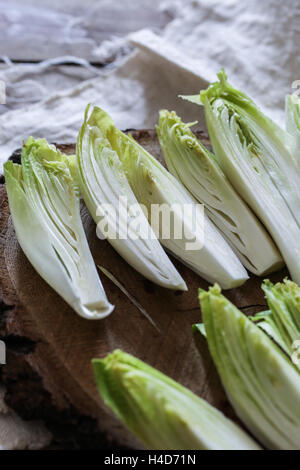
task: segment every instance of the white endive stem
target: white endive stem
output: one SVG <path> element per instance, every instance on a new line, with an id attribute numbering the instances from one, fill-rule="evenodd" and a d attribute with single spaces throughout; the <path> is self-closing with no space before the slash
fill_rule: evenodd
<path id="1" fill-rule="evenodd" d="M 105 236 L 112 246 L 129 264 L 148 279 L 161 286 L 172 289 L 186 290 L 186 284 L 171 262 L 161 246 L 149 224 L 127 180 L 126 175 L 117 153 L 112 149 L 103 129 L 98 121 L 99 108 L 95 108 L 92 114 L 88 118 L 88 108 L 85 115 L 85 120 L 78 137 L 77 148 L 77 158 L 80 187 L 85 202 L 93 218 L 98 225 L 100 235 Z M 107 228 L 106 233 L 102 233 L 104 228 Z M 120 206 L 121 201 L 127 202 Z"/>
<path id="2" fill-rule="evenodd" d="M 10 208 L 15 229 L 18 240 L 24 252 L 34 267 L 44 280 L 81 316 L 88 319 L 97 319 L 104 318 L 112 312 L 113 307 L 108 301 L 99 277 L 91 254 L 88 245 L 80 216 L 79 199 L 79 193 L 68 167 L 68 159 L 44 140 L 36 140 L 30 138 L 23 148 L 22 157 L 22 166 L 8 162 L 5 166 L 5 176 Z"/>

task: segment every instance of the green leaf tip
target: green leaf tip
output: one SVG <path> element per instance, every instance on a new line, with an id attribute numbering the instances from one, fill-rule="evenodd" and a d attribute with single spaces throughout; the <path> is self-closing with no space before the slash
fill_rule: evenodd
<path id="1" fill-rule="evenodd" d="M 217 76 L 219 79 L 221 86 L 225 87 L 226 86 L 228 82 L 227 78 L 228 78 L 226 73 L 223 67 L 217 74 Z"/>
<path id="2" fill-rule="evenodd" d="M 216 100 L 220 98 L 227 100 L 232 101 L 235 105 L 248 106 L 252 107 L 253 109 L 257 109 L 252 99 L 240 90 L 235 88 L 229 83 L 227 75 L 223 67 L 217 75 L 218 81 L 212 82 L 206 90 L 200 90 L 200 99 L 202 104 L 205 104 L 206 99 L 211 102 Z"/>
<path id="3" fill-rule="evenodd" d="M 105 111 L 101 108 L 97 106 L 94 106 L 90 115 L 88 115 L 90 109 L 89 105 L 88 111 L 86 115 L 86 117 L 88 125 L 93 126 L 97 126 L 102 132 L 105 137 L 106 133 L 110 133 L 114 128 L 115 127 L 114 122 L 107 112 Z"/>
<path id="4" fill-rule="evenodd" d="M 199 94 L 193 95 L 178 95 L 179 97 L 180 98 L 186 101 L 188 101 L 194 104 L 196 104 L 202 106 L 202 100 L 201 102 L 200 92 Z"/>
<path id="5" fill-rule="evenodd" d="M 212 82 L 206 90 L 201 90 L 198 94 L 194 95 L 178 95 L 182 99 L 201 106 L 204 104 L 206 97 L 211 98 L 217 98 L 221 96 L 227 89 L 232 88 L 229 84 L 227 79 L 227 75 L 223 67 L 218 74 L 217 72 L 217 76 L 220 81 Z"/>
<path id="6" fill-rule="evenodd" d="M 208 291 L 205 290 L 201 288 L 198 288 L 198 297 L 200 300 L 205 297 L 211 295 L 217 295 L 221 294 L 221 289 L 218 283 L 213 284 L 215 285 L 209 287 Z"/>
<path id="7" fill-rule="evenodd" d="M 193 324 L 192 327 L 192 331 L 195 333 L 199 333 L 206 338 L 206 332 L 204 323 L 196 323 L 198 324 Z"/>

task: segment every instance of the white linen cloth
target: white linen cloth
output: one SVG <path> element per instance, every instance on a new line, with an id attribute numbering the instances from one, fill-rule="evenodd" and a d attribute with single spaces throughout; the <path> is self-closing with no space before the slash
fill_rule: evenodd
<path id="1" fill-rule="evenodd" d="M 64 68 L 46 69 L 41 65 L 12 65 L 0 70 L 0 79 L 5 80 L 10 91 L 6 109 L 10 108 L 9 100 L 16 101 L 26 87 L 26 103 L 0 114 L 0 166 L 27 136 L 44 137 L 53 142 L 74 142 L 88 101 L 98 105 L 110 112 L 120 128 L 134 128 L 153 127 L 156 122 L 159 109 L 163 107 L 175 109 L 184 119 L 193 120 L 198 117 L 202 126 L 201 110 L 178 99 L 176 95 L 196 93 L 210 81 L 215 79 L 216 73 L 224 66 L 231 82 L 249 94 L 278 122 L 283 122 L 284 96 L 292 91 L 292 83 L 300 77 L 298 46 L 300 38 L 300 5 L 298 0 L 283 2 L 279 0 L 251 0 L 247 3 L 236 0 L 167 0 L 161 7 L 175 16 L 160 34 L 147 30 L 135 32 L 126 39 L 119 39 L 118 45 L 124 50 L 124 44 L 133 44 L 136 49 L 114 69 L 96 72 L 93 68 L 66 78 Z M 113 40 L 95 49 L 105 60 L 105 54 L 111 54 L 110 44 L 116 45 Z M 114 2 L 115 8 L 125 8 L 123 0 Z M 135 0 L 136 9 L 143 7 L 139 0 Z M 24 76 L 22 67 L 31 67 Z M 94 77 L 85 80 L 80 73 Z M 28 79 L 32 80 L 32 87 L 28 86 Z M 124 10 L 124 23 L 126 20 L 126 10 Z"/>

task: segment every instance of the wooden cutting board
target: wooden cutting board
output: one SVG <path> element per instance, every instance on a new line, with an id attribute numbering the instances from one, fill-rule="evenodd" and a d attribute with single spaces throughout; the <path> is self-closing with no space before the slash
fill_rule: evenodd
<path id="1" fill-rule="evenodd" d="M 176 292 L 161 288 L 146 280 L 123 260 L 106 241 L 99 240 L 96 236 L 95 225 L 83 204 L 82 217 L 88 240 L 96 265 L 103 266 L 122 282 L 126 289 L 146 310 L 159 328 L 159 333 L 127 297 L 108 279 L 100 273 L 103 284 L 110 302 L 116 306 L 111 316 L 101 321 L 88 321 L 81 318 L 40 278 L 24 255 L 16 239 L 9 211 L 5 186 L 3 177 L 0 186 L 0 336 L 7 344 L 7 365 L 0 367 L 0 377 L 7 387 L 7 402 L 24 416 L 30 418 L 42 417 L 51 423 L 51 415 L 60 415 L 61 426 L 71 418 L 71 426 L 67 432 L 72 433 L 72 425 L 81 428 L 84 416 L 98 423 L 85 433 L 87 440 L 92 439 L 91 433 L 100 433 L 106 445 L 137 447 L 137 442 L 106 408 L 97 392 L 92 373 L 91 359 L 104 356 L 118 347 L 136 356 L 169 375 L 235 419 L 234 413 L 226 398 L 207 350 L 205 340 L 193 335 L 191 325 L 202 320 L 197 297 L 197 287 L 208 288 L 207 283 L 175 259 L 171 259 L 187 283 L 188 293 Z M 227 297 L 248 315 L 264 309 L 266 304 L 260 287 L 261 279 L 252 276 L 244 286 L 226 292 Z M 162 161 L 155 130 L 130 131 L 141 145 Z M 59 145 L 60 149 L 67 153 L 74 153 L 75 145 Z M 282 271 L 270 276 L 273 281 L 281 280 L 287 271 Z M 204 144 L 210 146 L 206 134 L 199 132 L 198 136 Z M 18 160 L 20 155 L 17 151 L 11 158 Z"/>

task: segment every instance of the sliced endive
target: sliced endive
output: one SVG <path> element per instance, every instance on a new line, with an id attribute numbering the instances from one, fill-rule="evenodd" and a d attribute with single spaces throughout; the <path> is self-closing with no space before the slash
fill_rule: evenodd
<path id="1" fill-rule="evenodd" d="M 240 128 L 236 129 L 244 145 L 251 148 L 253 155 L 253 160 L 261 162 L 268 173 L 274 185 L 282 196 L 299 226 L 300 224 L 300 187 L 299 182 L 300 172 L 300 168 L 297 161 L 293 156 L 294 146 L 294 139 L 261 111 L 251 99 L 241 91 L 233 87 L 227 80 L 227 75 L 223 69 L 218 75 L 219 81 L 212 83 L 207 90 L 202 90 L 197 98 L 204 106 L 209 132 L 211 128 L 211 112 L 222 114 L 223 109 L 225 105 L 230 118 L 232 117 L 237 120 Z M 192 97 L 192 100 L 195 104 L 196 98 Z"/>
<path id="2" fill-rule="evenodd" d="M 161 242 L 170 252 L 202 277 L 210 282 L 214 280 L 220 283 L 223 288 L 231 288 L 243 284 L 248 277 L 247 273 L 230 247 L 218 230 L 203 212 L 199 213 L 199 206 L 178 180 L 172 175 L 152 156 L 131 137 L 126 135 L 117 129 L 109 116 L 98 108 L 97 113 L 97 123 L 102 133 L 110 143 L 111 147 L 117 154 L 125 171 L 129 183 L 138 201 L 146 210 L 150 223 Z M 162 224 L 157 209 L 165 210 L 170 217 L 165 217 Z"/>
<path id="3" fill-rule="evenodd" d="M 261 324 L 261 320 L 269 326 L 268 332 L 291 357 L 295 352 L 296 348 L 300 346 L 300 287 L 295 283 L 287 279 L 282 282 L 274 284 L 268 280 L 265 280 L 262 287 L 270 309 L 269 311 L 258 314 L 254 317 L 255 321 L 259 321 L 258 326 L 265 328 Z"/>
<path id="4" fill-rule="evenodd" d="M 239 449 L 250 450 L 259 449 L 258 445 L 240 428 L 216 409 L 190 391 L 160 372 L 134 357 L 119 350 L 116 350 L 103 359 L 96 359 L 92 360 L 96 382 L 100 393 L 105 402 L 122 422 L 131 430 L 147 449 L 177 450 L 216 449 Z"/>
<path id="5" fill-rule="evenodd" d="M 128 182 L 120 159 L 107 138 L 103 122 L 103 113 L 101 109 L 95 107 L 89 116 L 89 106 L 85 113 L 85 119 L 78 136 L 77 147 L 77 165 L 81 191 L 85 202 L 99 230 L 99 236 L 105 236 L 117 252 L 133 267 L 147 278 L 157 284 L 168 288 L 186 290 L 186 284 L 171 262 L 161 246 L 149 224 Z"/>
<path id="6" fill-rule="evenodd" d="M 295 140 L 294 147 L 294 156 L 299 162 L 300 154 L 300 98 L 296 95 L 287 95 L 286 98 L 285 114 L 286 122 L 286 128 L 287 132 L 293 136 Z"/>
<path id="7" fill-rule="evenodd" d="M 91 254 L 88 245 L 80 216 L 79 190 L 71 175 L 68 165 L 68 157 L 60 153 L 53 145 L 49 145 L 44 139 L 34 140 L 31 136 L 23 147 L 20 166 L 9 161 L 4 165 L 6 185 L 10 209 L 17 237 L 20 244 L 25 254 L 35 269 L 41 276 L 80 316 L 89 319 L 102 319 L 111 313 L 113 307 L 108 301 L 99 277 Z"/>
<path id="8" fill-rule="evenodd" d="M 160 114 L 159 123 L 157 130 L 160 144 L 169 170 L 187 189 L 197 200 L 205 205 L 209 217 L 222 232 L 245 267 L 254 274 L 259 275 L 274 271 L 283 266 L 282 258 L 269 235 L 253 213 L 237 193 L 220 167 L 214 155 L 206 149 L 189 128 L 194 124 L 186 124 L 173 112 L 162 110 Z"/>
<path id="9" fill-rule="evenodd" d="M 271 449 L 298 449 L 300 445 L 300 376 L 290 360 L 270 338 L 221 294 L 219 286 L 215 285 L 207 292 L 200 290 L 199 297 L 209 349 L 220 376 L 229 400 L 240 418 L 258 440 Z"/>
<path id="10" fill-rule="evenodd" d="M 204 104 L 206 119 L 210 137 L 216 156 L 221 167 L 233 186 L 253 210 L 267 228 L 279 249 L 294 281 L 300 283 L 300 250 L 298 241 L 300 237 L 300 205 L 299 194 L 300 190 L 298 166 L 289 150 L 292 138 L 261 113 L 252 101 L 245 95 L 228 84 L 225 72 L 218 74 L 220 81 L 212 84 L 206 91 L 202 91 L 198 100 Z M 193 96 L 192 101 L 197 101 Z"/>

